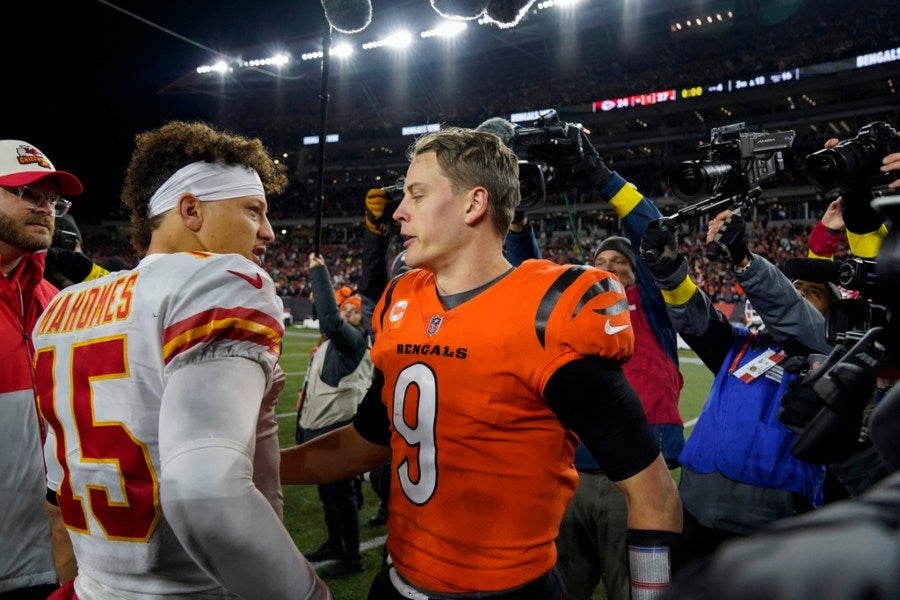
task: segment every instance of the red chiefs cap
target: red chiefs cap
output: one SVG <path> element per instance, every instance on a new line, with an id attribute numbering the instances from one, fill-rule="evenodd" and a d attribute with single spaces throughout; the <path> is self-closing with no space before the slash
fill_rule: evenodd
<path id="1" fill-rule="evenodd" d="M 45 178 L 50 177 L 56 181 L 59 187 L 59 193 L 63 195 L 77 195 L 82 193 L 83 187 L 80 181 L 72 174 L 64 171 L 58 171 L 44 154 L 34 146 L 26 142 L 18 140 L 0 140 L 0 186 L 14 187 L 28 185 Z"/>

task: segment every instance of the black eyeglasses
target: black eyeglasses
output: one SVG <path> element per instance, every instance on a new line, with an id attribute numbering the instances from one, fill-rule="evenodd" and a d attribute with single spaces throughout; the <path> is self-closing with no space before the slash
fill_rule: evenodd
<path id="1" fill-rule="evenodd" d="M 8 192 L 15 195 L 20 199 L 25 201 L 32 205 L 33 209 L 39 208 L 46 203 L 50 206 L 55 217 L 60 217 L 66 214 L 71 207 L 71 202 L 54 193 L 45 193 L 29 186 L 20 186 L 13 188 L 4 187 Z"/>

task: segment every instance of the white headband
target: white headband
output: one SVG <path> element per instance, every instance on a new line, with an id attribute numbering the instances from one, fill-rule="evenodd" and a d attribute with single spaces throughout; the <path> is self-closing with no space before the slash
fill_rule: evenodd
<path id="1" fill-rule="evenodd" d="M 191 194 L 204 201 L 214 201 L 256 195 L 265 196 L 264 188 L 257 171 L 242 165 L 227 165 L 222 163 L 194 162 L 178 170 L 165 182 L 159 187 L 150 199 L 148 207 L 148 216 L 152 218 L 175 207 L 179 199 L 186 194 Z"/>

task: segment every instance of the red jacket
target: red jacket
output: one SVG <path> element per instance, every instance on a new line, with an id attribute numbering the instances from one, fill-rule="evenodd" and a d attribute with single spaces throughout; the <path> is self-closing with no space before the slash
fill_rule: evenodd
<path id="1" fill-rule="evenodd" d="M 639 396 L 650 425 L 665 424 L 681 425 L 683 422 L 678 409 L 678 403 L 683 380 L 679 369 L 663 349 L 653 332 L 641 305 L 638 285 L 632 285 L 625 289 L 630 309 L 630 317 L 635 339 L 635 348 L 633 356 L 623 365 L 624 374 Z"/>
<path id="2" fill-rule="evenodd" d="M 46 481 L 42 451 L 43 431 L 36 407 L 32 361 L 33 347 L 30 337 L 34 325 L 42 311 L 58 290 L 43 278 L 45 252 L 26 256 L 8 276 L 0 278 L 0 394 L 0 450 L 3 484 L 0 489 L 0 545 L 9 551 L 0 553 L 0 593 L 25 587 L 56 582 L 56 575 L 52 560 L 50 534 L 44 508 Z"/>
<path id="3" fill-rule="evenodd" d="M 34 389 L 31 363 L 33 348 L 30 338 L 32 330 L 39 315 L 59 290 L 47 280 L 43 279 L 45 251 L 34 254 L 26 255 L 18 266 L 7 276 L 0 279 L 0 362 L 0 394 L 30 388 Z"/>

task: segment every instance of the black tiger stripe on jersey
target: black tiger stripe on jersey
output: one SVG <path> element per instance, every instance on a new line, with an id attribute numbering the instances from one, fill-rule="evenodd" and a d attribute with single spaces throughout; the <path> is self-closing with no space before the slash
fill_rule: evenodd
<path id="1" fill-rule="evenodd" d="M 383 305 L 382 311 L 378 318 L 378 321 L 381 325 L 382 331 L 385 326 L 384 319 L 385 315 L 390 309 L 392 305 L 392 298 L 394 290 L 401 277 L 407 273 L 402 273 L 390 281 L 385 292 L 385 301 Z"/>
<path id="2" fill-rule="evenodd" d="M 550 316 L 558 300 L 568 287 L 591 266 L 571 266 L 551 285 L 540 302 L 535 320 L 535 330 L 541 345 L 545 347 L 546 326 Z M 618 280 L 609 277 L 596 282 L 587 289 L 577 303 L 570 318 L 575 318 L 582 308 L 592 299 L 598 295 L 612 291 L 624 293 L 624 289 Z M 628 300 L 623 298 L 611 306 L 603 309 L 594 309 L 598 314 L 607 315 L 614 315 L 628 310 Z"/>
<path id="3" fill-rule="evenodd" d="M 587 269 L 593 267 L 583 266 L 571 266 L 558 277 L 548 289 L 540 301 L 535 318 L 535 331 L 538 339 L 542 347 L 546 347 L 545 342 L 547 322 L 559 299 L 562 295 L 580 275 L 584 273 Z"/>
<path id="4" fill-rule="evenodd" d="M 624 294 L 624 289 L 619 281 L 610 277 L 603 280 L 596 282 L 584 293 L 573 311 L 571 318 L 575 318 L 582 308 L 593 298 L 600 294 L 612 291 L 618 292 Z M 614 315 L 628 310 L 628 300 L 624 298 L 609 307 L 595 310 L 598 314 L 605 315 Z"/>

